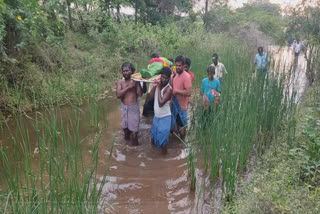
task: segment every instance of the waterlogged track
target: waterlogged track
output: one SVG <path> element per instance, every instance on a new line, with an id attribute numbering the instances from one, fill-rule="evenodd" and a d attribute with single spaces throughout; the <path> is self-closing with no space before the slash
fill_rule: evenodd
<path id="1" fill-rule="evenodd" d="M 136 147 L 131 147 L 124 141 L 120 125 L 118 128 L 115 139 L 116 144 L 110 164 L 110 169 L 106 185 L 103 192 L 102 199 L 109 203 L 115 203 L 112 207 L 105 207 L 104 211 L 107 213 L 207 213 L 219 213 L 219 209 L 221 201 L 221 187 L 217 181 L 216 188 L 213 188 L 207 176 L 203 174 L 202 170 L 196 168 L 197 183 L 195 192 L 190 192 L 190 179 L 187 174 L 187 154 L 184 145 L 179 142 L 175 137 L 171 137 L 167 156 L 162 156 L 157 148 L 150 145 L 150 138 L 151 118 L 142 118 L 140 134 L 140 146 Z M 296 91 L 295 100 L 299 102 L 307 85 L 306 70 L 306 62 L 303 52 L 295 59 L 292 48 L 282 48 L 278 46 L 269 46 L 268 49 L 278 71 L 285 72 L 289 93 Z M 107 135 L 103 137 L 102 145 L 110 143 L 111 135 Z M 117 111 L 118 116 L 113 118 L 116 122 L 120 118 L 119 107 Z M 118 121 L 114 124 L 121 124 Z M 109 151 L 106 147 L 105 151 Z"/>
<path id="2" fill-rule="evenodd" d="M 190 191 L 190 179 L 187 172 L 187 151 L 184 144 L 171 135 L 167 155 L 163 156 L 160 150 L 150 144 L 150 133 L 152 118 L 141 118 L 139 138 L 140 145 L 136 147 L 131 146 L 129 142 L 124 140 L 121 125 L 120 101 L 110 96 L 98 104 L 103 107 L 109 125 L 103 129 L 98 152 L 99 156 L 97 174 L 97 179 L 102 180 L 105 170 L 108 169 L 107 179 L 103 188 L 99 208 L 102 213 L 127 213 L 132 214 L 155 213 L 204 213 L 218 213 L 221 199 L 221 188 L 218 181 L 215 189 L 211 186 L 209 177 L 198 167 L 196 171 L 197 182 L 195 191 Z M 276 65 L 289 76 L 287 83 L 290 85 L 289 90 L 294 88 L 298 91 L 296 99 L 300 99 L 307 82 L 305 74 L 306 63 L 302 54 L 295 60 L 291 49 L 270 46 L 269 50 Z M 97 131 L 90 126 L 90 106 L 84 104 L 81 108 L 80 125 L 80 138 L 84 140 L 82 144 L 83 154 L 83 159 L 86 165 L 90 165 L 94 142 L 87 136 L 94 135 Z M 36 171 L 39 161 L 36 136 L 33 126 L 29 119 L 23 119 L 24 130 L 28 130 L 31 151 L 35 151 L 32 157 L 32 163 Z M 2 145 L 8 145 L 10 151 L 12 143 L 11 135 L 19 138 L 19 129 L 13 119 L 4 130 L 0 140 Z M 74 110 L 70 107 L 63 107 L 58 113 L 58 118 L 62 119 L 65 128 L 73 118 Z M 4 187 L 0 180 L 0 191 Z M 197 162 L 201 167 L 201 157 Z M 37 114 L 35 113 L 30 117 L 35 118 Z"/>
<path id="3" fill-rule="evenodd" d="M 112 160 L 109 163 L 110 169 L 102 196 L 103 204 L 113 204 L 113 207 L 104 206 L 105 213 L 210 213 L 219 213 L 220 202 L 221 198 L 221 187 L 217 181 L 217 188 L 213 188 L 207 176 L 205 176 L 200 168 L 196 169 L 197 183 L 195 192 L 190 192 L 190 179 L 187 173 L 187 154 L 184 145 L 178 141 L 175 137 L 170 137 L 170 142 L 167 156 L 162 156 L 159 149 L 150 145 L 150 138 L 151 118 L 142 118 L 139 138 L 141 146 L 135 147 L 128 146 L 128 142 L 124 142 L 119 120 L 120 116 L 119 108 L 116 108 L 117 116 L 109 117 L 109 122 L 119 125 L 115 128 L 118 130 L 115 134 L 115 149 L 112 156 Z M 285 73 L 287 77 L 286 83 L 290 92 L 297 91 L 296 101 L 299 101 L 307 85 L 306 70 L 306 61 L 302 52 L 296 59 L 291 48 L 281 48 L 277 46 L 270 46 L 268 49 L 273 59 L 276 68 Z M 105 133 L 102 139 L 102 145 L 110 145 L 111 133 Z M 108 156 L 109 148 L 105 148 L 106 153 L 105 156 Z"/>
<path id="4" fill-rule="evenodd" d="M 108 169 L 106 182 L 103 188 L 99 208 L 102 213 L 203 213 L 212 213 L 211 199 L 210 192 L 204 191 L 203 183 L 207 188 L 210 184 L 208 177 L 203 175 L 201 170 L 197 169 L 196 172 L 198 181 L 195 191 L 190 191 L 190 179 L 187 172 L 187 151 L 184 144 L 179 141 L 176 137 L 171 136 L 167 155 L 162 155 L 160 149 L 150 144 L 150 131 L 152 122 L 152 118 L 141 117 L 139 140 L 140 145 L 136 147 L 131 146 L 129 142 L 124 140 L 121 123 L 120 101 L 110 96 L 100 102 L 98 106 L 103 106 L 106 116 L 108 126 L 103 129 L 98 152 L 99 156 L 97 174 L 97 179 L 102 180 L 106 169 Z M 80 126 L 80 138 L 84 140 L 82 146 L 83 155 L 82 159 L 88 167 L 91 163 L 91 157 L 93 150 L 93 139 L 87 136 L 95 135 L 96 130 L 91 127 L 89 123 L 90 119 L 90 112 L 89 105 L 85 105 L 81 107 Z M 24 118 L 22 124 L 25 126 L 22 128 L 28 132 L 31 152 L 34 151 L 32 155 L 32 164 L 35 171 L 39 171 L 39 157 L 37 147 L 37 137 L 30 119 Z M 19 129 L 15 121 L 11 120 L 5 129 L 1 138 L 2 143 L 8 145 L 9 151 L 11 148 L 12 140 L 11 136 L 15 136 L 19 138 Z M 74 110 L 70 107 L 63 107 L 58 112 L 58 118 L 61 118 L 64 127 L 73 120 Z M 28 115 L 35 119 L 36 113 Z M 4 188 L 4 184 L 0 182 L 0 189 Z"/>
<path id="5" fill-rule="evenodd" d="M 101 147 L 100 151 L 103 151 L 101 162 L 103 162 L 100 166 L 98 172 L 102 175 L 104 169 L 107 165 L 109 169 L 106 183 L 103 189 L 101 200 L 102 206 L 102 212 L 107 213 L 196 213 L 196 208 L 201 209 L 200 213 L 210 213 L 211 206 L 200 201 L 197 208 L 197 203 L 196 196 L 200 189 L 201 179 L 201 171 L 197 169 L 199 180 L 199 185 L 195 192 L 190 191 L 190 180 L 187 173 L 187 155 L 185 145 L 179 141 L 176 137 L 171 136 L 167 155 L 162 155 L 161 150 L 150 144 L 150 133 L 152 118 L 148 118 L 142 117 L 140 126 L 139 139 L 140 146 L 134 147 L 130 146 L 130 142 L 124 141 L 122 131 L 120 125 L 120 109 L 118 105 L 113 111 L 108 113 L 109 130 L 117 129 L 116 133 L 108 132 L 104 132 L 101 142 Z M 115 143 L 110 161 L 108 159 L 113 136 L 115 140 Z"/>
<path id="6" fill-rule="evenodd" d="M 308 81 L 306 75 L 307 62 L 303 52 L 300 53 L 298 57 L 294 57 L 294 52 L 292 47 L 269 46 L 268 49 L 269 54 L 274 62 L 274 70 L 277 71 L 284 72 L 287 77 L 285 84 L 286 84 L 290 94 L 294 91 L 296 92 L 296 97 L 295 95 L 296 103 L 300 101 L 302 96 L 305 89 L 308 85 Z"/>

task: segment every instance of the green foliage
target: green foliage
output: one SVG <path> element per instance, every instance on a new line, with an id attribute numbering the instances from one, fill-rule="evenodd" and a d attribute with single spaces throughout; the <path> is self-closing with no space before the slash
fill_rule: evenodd
<path id="1" fill-rule="evenodd" d="M 63 36 L 63 25 L 58 21 L 53 21 L 48 19 L 48 14 L 42 10 L 37 0 L 28 1 L 21 0 L 17 1 L 9 1 L 2 4 L 2 8 L 6 8 L 2 12 L 2 16 L 6 18 L 2 21 L 5 26 L 4 32 L 0 35 L 6 35 L 1 39 L 5 41 L 3 44 L 7 54 L 10 58 L 10 55 L 14 54 L 15 50 L 25 50 L 26 47 L 29 47 L 39 42 L 44 41 L 51 43 L 56 42 L 59 37 Z"/>
<path id="2" fill-rule="evenodd" d="M 237 9 L 237 15 L 241 25 L 246 25 L 246 23 L 255 22 L 260 25 L 260 30 L 270 36 L 278 42 L 282 42 L 284 37 L 283 30 L 285 26 L 285 22 L 281 16 L 280 13 L 280 8 L 278 5 L 267 3 L 256 3 L 254 4 L 247 4 L 242 8 Z"/>
<path id="3" fill-rule="evenodd" d="M 227 32 L 232 26 L 236 25 L 237 21 L 236 12 L 234 12 L 231 10 L 226 6 L 217 6 L 208 12 L 207 18 L 208 22 L 207 29 L 209 32 L 217 33 L 222 32 Z"/>
<path id="4" fill-rule="evenodd" d="M 278 5 L 267 3 L 253 3 L 251 4 L 246 4 L 244 7 L 236 9 L 237 10 L 233 11 L 226 6 L 222 5 L 217 5 L 209 11 L 206 18 L 207 22 L 206 27 L 209 32 L 219 33 L 220 32 L 227 32 L 233 28 L 243 28 L 249 26 L 253 23 L 258 24 L 259 30 L 272 37 L 276 42 L 280 43 L 284 41 L 284 35 L 283 30 L 286 24 L 280 13 L 280 9 Z"/>
<path id="5" fill-rule="evenodd" d="M 306 121 L 302 123 L 302 134 L 301 138 L 303 143 L 296 149 L 290 150 L 291 154 L 299 156 L 299 160 L 300 164 L 301 172 L 300 178 L 305 182 L 309 184 L 314 188 L 319 187 L 320 181 L 320 132 L 319 134 L 320 126 L 320 109 L 316 107 L 311 107 L 307 113 Z"/>
<path id="6" fill-rule="evenodd" d="M 113 51 L 120 52 L 121 55 L 126 56 L 133 53 L 143 53 L 148 52 L 148 55 L 155 51 L 159 51 L 163 56 L 171 57 L 175 50 L 183 45 L 196 34 L 202 34 L 201 29 L 194 29 L 193 34 L 186 33 L 181 29 L 174 23 L 168 23 L 164 26 L 138 23 L 136 25 L 133 21 L 127 20 L 128 21 L 123 21 L 119 24 L 112 22 L 109 28 L 103 31 L 99 36 L 102 42 L 108 45 Z"/>
<path id="7" fill-rule="evenodd" d="M 110 21 L 106 24 L 107 28 L 100 33 L 98 29 L 91 28 L 88 35 L 84 35 L 81 33 L 68 33 L 63 41 L 57 44 L 49 44 L 45 42 L 34 44 L 32 48 L 28 48 L 24 55 L 19 60 L 14 63 L 10 62 L 3 62 L 0 70 L 1 94 L 0 103 L 4 103 L 1 107 L 2 111 L 11 112 L 27 110 L 53 104 L 60 104 L 72 101 L 80 104 L 91 95 L 93 86 L 98 86 L 97 92 L 101 92 L 113 86 L 113 81 L 120 76 L 119 67 L 123 61 L 131 61 L 135 63 L 138 71 L 146 66 L 151 53 L 157 51 L 163 56 L 170 58 L 174 57 L 183 47 L 193 45 L 195 40 L 205 34 L 201 27 L 194 26 L 192 31 L 186 32 L 181 29 L 174 23 L 168 23 L 165 27 L 139 23 L 135 24 L 134 21 L 124 20 L 120 23 L 106 19 Z"/>
<path id="8" fill-rule="evenodd" d="M 219 105 L 206 110 L 202 107 L 202 97 L 197 95 L 194 101 L 193 117 L 191 121 L 190 136 L 192 136 L 190 147 L 201 153 L 200 157 L 204 157 L 204 168 L 208 170 L 214 182 L 218 177 L 222 179 L 226 196 L 232 196 L 235 191 L 235 182 L 245 168 L 250 153 L 254 146 L 259 153 L 263 153 L 270 145 L 271 140 L 276 137 L 280 129 L 281 121 L 286 118 L 291 118 L 289 114 L 291 109 L 296 105 L 288 105 L 282 100 L 291 100 L 290 104 L 294 101 L 284 94 L 284 81 L 283 77 L 269 73 L 268 78 L 265 79 L 257 73 L 257 78 L 252 77 L 253 67 L 250 61 L 251 57 L 248 47 L 234 40 L 222 36 L 216 37 L 200 34 L 198 38 L 182 48 L 182 53 L 193 60 L 192 66 L 191 70 L 195 73 L 195 89 L 201 81 L 206 75 L 206 69 L 209 64 L 212 53 L 219 52 L 219 58 L 225 66 L 228 71 L 223 80 L 222 93 Z M 194 161 L 188 159 L 190 170 Z M 192 170 L 188 171 L 192 176 Z"/>
<path id="9" fill-rule="evenodd" d="M 302 1 L 300 5 L 299 5 L 295 8 L 290 8 L 289 12 L 293 15 L 290 16 L 289 22 L 289 26 L 287 32 L 289 34 L 291 34 L 298 38 L 303 38 L 307 39 L 309 44 L 313 46 L 314 45 L 319 45 L 320 43 L 320 28 L 319 24 L 320 14 L 320 3 L 315 1 L 314 6 L 309 6 L 308 4 L 308 0 L 306 1 Z"/>
<path id="10" fill-rule="evenodd" d="M 239 191 L 233 201 L 226 203 L 222 213 L 232 213 L 236 214 L 255 213 L 259 214 L 266 213 L 319 213 L 320 209 L 320 197 L 319 190 L 320 186 L 319 177 L 319 160 L 320 156 L 319 149 L 319 114 L 318 107 L 320 87 L 318 86 L 309 89 L 306 94 L 302 103 L 298 108 L 298 112 L 295 118 L 297 125 L 297 135 L 294 141 L 289 144 L 286 140 L 287 136 L 286 129 L 280 132 L 276 142 L 271 147 L 257 162 L 257 166 L 248 172 L 251 179 L 247 181 L 243 181 L 239 187 Z M 282 128 L 286 128 L 287 124 Z"/>
<path id="11" fill-rule="evenodd" d="M 191 1 L 189 0 L 157 0 L 159 1 L 151 0 L 141 0 L 145 2 L 144 3 L 140 4 L 140 8 L 138 9 L 145 13 L 143 14 L 142 12 L 142 19 L 141 21 L 150 23 L 155 24 L 164 23 L 168 18 L 169 17 L 174 17 L 175 13 L 186 12 L 192 8 Z"/>
<path id="12" fill-rule="evenodd" d="M 99 157 L 98 152 L 100 138 L 102 129 L 83 138 L 82 132 L 85 124 L 81 122 L 81 110 L 75 107 L 69 116 L 69 120 L 62 120 L 57 111 L 49 111 L 44 114 L 36 114 L 35 118 L 27 121 L 23 119 L 22 115 L 16 115 L 16 123 L 17 131 L 6 129 L 12 139 L 11 144 L 0 147 L 1 185 L 0 204 L 0 213 L 45 213 L 49 212 L 60 213 L 97 213 L 99 208 L 100 196 L 106 180 L 106 169 L 102 175 L 97 175 L 97 165 Z M 96 115 L 94 119 L 99 122 L 101 118 L 98 107 L 91 104 L 91 114 Z M 89 156 L 87 150 L 83 150 L 83 142 L 88 140 L 86 147 L 93 152 Z M 35 135 L 30 136 L 25 126 L 26 123 L 34 127 L 28 130 Z M 1 127 L 7 125 L 1 123 Z"/>
<path id="13" fill-rule="evenodd" d="M 3 41 L 6 35 L 5 26 L 5 22 L 4 17 L 6 14 L 6 5 L 5 5 L 3 0 L 0 0 L 0 54 L 5 57 L 6 57 L 6 55 L 4 49 Z"/>

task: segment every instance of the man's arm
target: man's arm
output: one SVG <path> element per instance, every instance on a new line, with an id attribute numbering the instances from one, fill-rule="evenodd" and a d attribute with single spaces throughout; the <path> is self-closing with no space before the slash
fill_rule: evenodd
<path id="1" fill-rule="evenodd" d="M 159 107 L 162 107 L 165 103 L 171 99 L 172 95 L 172 90 L 169 86 L 165 91 L 163 97 L 161 97 L 161 91 L 158 87 L 158 99 Z"/>
<path id="2" fill-rule="evenodd" d="M 224 70 L 223 74 L 227 74 L 228 73 L 223 63 L 223 72 Z"/>
<path id="3" fill-rule="evenodd" d="M 150 100 L 154 99 L 155 91 L 158 85 L 158 82 L 155 81 L 152 86 L 151 90 L 147 95 L 147 99 Z"/>
<path id="4" fill-rule="evenodd" d="M 141 82 L 135 82 L 136 90 L 136 92 L 138 96 L 142 96 L 143 94 L 142 89 L 140 83 Z"/>
<path id="5" fill-rule="evenodd" d="M 128 90 L 134 87 L 135 87 L 135 86 L 134 82 L 133 84 L 131 83 L 127 86 L 123 88 L 122 89 L 121 81 L 120 79 L 117 83 L 116 90 L 116 94 L 117 98 L 121 98 L 126 94 Z"/>
<path id="6" fill-rule="evenodd" d="M 177 89 L 174 89 L 173 93 L 174 95 L 179 94 L 185 96 L 191 96 L 191 87 L 181 90 Z"/>
<path id="7" fill-rule="evenodd" d="M 146 82 L 143 82 L 142 93 L 146 93 L 147 91 L 147 86 Z"/>

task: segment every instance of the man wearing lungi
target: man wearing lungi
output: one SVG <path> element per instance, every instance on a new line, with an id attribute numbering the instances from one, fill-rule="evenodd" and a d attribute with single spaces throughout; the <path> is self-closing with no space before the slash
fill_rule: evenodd
<path id="1" fill-rule="evenodd" d="M 139 96 L 142 96 L 142 90 L 139 82 L 132 81 L 131 76 L 135 70 L 134 66 L 130 63 L 127 62 L 122 65 L 121 69 L 122 69 L 123 78 L 117 82 L 116 90 L 116 94 L 117 98 L 121 99 L 122 126 L 124 131 L 124 136 L 126 140 L 129 140 L 131 137 L 132 145 L 138 145 L 138 140 L 137 136 L 139 129 L 140 117 L 140 113 L 138 99 Z"/>
<path id="2" fill-rule="evenodd" d="M 170 102 L 172 95 L 172 89 L 169 83 L 170 78 L 171 74 L 171 69 L 168 67 L 163 67 L 160 73 L 160 82 L 156 81 L 153 84 L 153 86 L 148 96 L 149 99 L 154 99 L 154 115 L 151 132 L 151 143 L 162 149 L 162 153 L 165 154 L 167 153 L 167 146 L 170 132 L 171 118 Z"/>
<path id="3" fill-rule="evenodd" d="M 179 56 L 175 58 L 176 74 L 173 78 L 172 84 L 173 88 L 173 96 L 171 108 L 172 119 L 171 122 L 171 131 L 176 131 L 180 133 L 181 137 L 184 137 L 186 134 L 186 129 L 188 118 L 188 108 L 189 98 L 191 94 L 191 89 L 192 85 L 190 76 L 184 69 L 185 59 L 183 56 Z M 177 121 L 180 121 L 181 124 L 178 124 Z"/>

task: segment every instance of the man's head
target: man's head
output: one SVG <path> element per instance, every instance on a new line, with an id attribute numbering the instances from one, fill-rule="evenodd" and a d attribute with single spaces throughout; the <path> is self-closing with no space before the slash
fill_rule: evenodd
<path id="1" fill-rule="evenodd" d="M 185 58 L 182 56 L 177 56 L 175 59 L 176 72 L 179 74 L 181 74 L 184 70 Z"/>
<path id="2" fill-rule="evenodd" d="M 215 67 L 213 66 L 209 66 L 207 70 L 209 80 L 213 80 L 215 73 Z"/>
<path id="3" fill-rule="evenodd" d="M 126 80 L 130 79 L 132 74 L 135 72 L 135 68 L 131 63 L 127 62 L 123 63 L 121 67 L 123 76 L 125 79 Z"/>
<path id="4" fill-rule="evenodd" d="M 152 53 L 151 58 L 160 58 L 160 55 L 157 53 Z"/>
<path id="5" fill-rule="evenodd" d="M 184 70 L 188 72 L 190 69 L 191 64 L 191 60 L 189 58 L 185 58 Z"/>
<path id="6" fill-rule="evenodd" d="M 161 71 L 160 72 L 160 83 L 162 86 L 166 86 L 168 83 L 170 79 L 171 73 L 171 69 L 168 67 L 163 67 Z"/>
<path id="7" fill-rule="evenodd" d="M 215 65 L 219 64 L 218 63 L 218 61 L 219 57 L 217 53 L 214 53 L 212 56 L 212 60 Z"/>
<path id="8" fill-rule="evenodd" d="M 263 53 L 263 47 L 259 46 L 261 47 L 258 47 L 258 51 L 259 55 L 262 55 Z"/>

